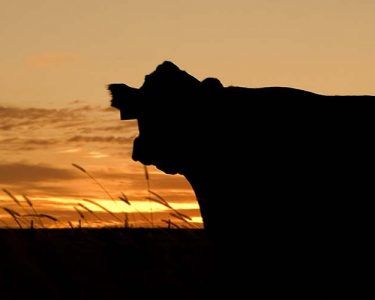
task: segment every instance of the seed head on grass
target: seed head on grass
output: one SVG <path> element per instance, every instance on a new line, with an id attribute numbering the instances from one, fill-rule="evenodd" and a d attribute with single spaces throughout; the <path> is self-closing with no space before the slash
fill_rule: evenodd
<path id="1" fill-rule="evenodd" d="M 72 163 L 72 167 L 73 166 L 84 173 L 88 174 L 87 173 L 87 171 L 82 167 L 74 163 Z"/>
<path id="2" fill-rule="evenodd" d="M 153 220 L 148 219 L 147 216 L 140 211 L 134 206 L 133 205 L 134 210 L 148 223 L 153 227 L 154 226 L 153 221 Z M 119 198 L 120 200 L 124 202 L 128 205 L 131 205 L 131 203 L 126 195 L 122 192 L 120 197 Z"/>
<path id="3" fill-rule="evenodd" d="M 45 218 L 56 222 L 59 221 L 58 219 L 50 215 L 46 214 L 26 214 L 21 216 L 26 217 L 32 217 Z"/>
<path id="4" fill-rule="evenodd" d="M 178 214 L 174 213 L 170 213 L 171 216 L 176 218 L 177 219 L 181 220 L 182 221 L 187 222 L 187 220 L 183 217 Z"/>
<path id="5" fill-rule="evenodd" d="M 11 209 L 4 207 L 1 208 L 8 213 L 14 220 L 21 229 L 23 228 L 21 223 L 19 222 L 18 217 L 21 217 L 21 215 L 17 212 Z"/>
<path id="6" fill-rule="evenodd" d="M 92 215 L 98 219 L 98 220 L 103 221 L 103 219 L 102 219 L 90 209 L 88 207 L 81 203 L 78 203 L 79 206 L 90 213 Z"/>
<path id="7" fill-rule="evenodd" d="M 33 208 L 33 204 L 29 197 L 25 195 L 22 195 L 24 199 L 29 206 L 29 207 Z"/>
<path id="8" fill-rule="evenodd" d="M 80 217 L 81 219 L 85 219 L 85 217 L 83 213 L 75 206 L 73 207 L 74 209 Z"/>
<path id="9" fill-rule="evenodd" d="M 131 203 L 126 195 L 122 192 L 120 197 L 118 198 L 126 204 L 130 206 L 131 206 Z M 127 212 L 124 213 L 125 222 L 124 224 L 125 228 L 129 228 L 129 217 Z"/>
<path id="10" fill-rule="evenodd" d="M 147 197 L 147 199 L 148 199 L 155 202 L 160 204 L 172 210 L 174 214 L 178 215 L 181 219 L 181 217 L 188 220 L 191 220 L 191 217 L 187 216 L 189 215 L 184 214 L 177 210 L 172 207 L 166 200 L 156 193 L 152 191 L 149 192 L 154 195 L 156 196 L 154 197 Z"/>
<path id="11" fill-rule="evenodd" d="M 23 207 L 19 200 L 8 190 L 3 188 L 3 190 L 2 188 L 3 192 L 7 194 L 19 207 Z"/>
<path id="12" fill-rule="evenodd" d="M 149 219 L 146 215 L 136 208 L 136 206 L 133 206 L 134 209 L 138 214 L 139 215 L 149 224 L 153 227 L 154 225 L 153 221 Z"/>
<path id="13" fill-rule="evenodd" d="M 172 208 L 169 204 L 159 200 L 158 198 L 154 197 L 150 196 L 152 197 L 146 197 L 146 199 L 154 202 L 166 207 L 170 209 L 172 209 Z"/>
<path id="14" fill-rule="evenodd" d="M 97 184 L 105 193 L 110 199 L 114 201 L 114 198 L 112 196 L 104 186 L 98 181 L 85 169 L 81 166 L 74 163 L 72 163 L 72 166 L 79 170 L 85 174 Z"/>
<path id="15" fill-rule="evenodd" d="M 182 218 L 186 220 L 187 220 L 191 221 L 192 219 L 191 217 L 187 215 L 182 213 L 179 211 L 173 209 L 173 210 L 175 214 L 180 216 Z"/>
<path id="16" fill-rule="evenodd" d="M 170 213 L 171 216 L 182 221 L 188 225 L 190 227 L 195 227 L 196 229 L 196 225 L 193 224 L 188 221 L 184 216 L 187 216 L 179 213 Z M 189 219 L 191 220 L 190 216 Z"/>
<path id="17" fill-rule="evenodd" d="M 169 204 L 167 200 L 155 192 L 151 190 L 149 192 L 153 195 L 162 203 L 164 203 L 165 206 L 169 206 Z"/>
<path id="18" fill-rule="evenodd" d="M 149 192 L 150 189 L 150 178 L 147 166 L 145 165 L 143 165 L 144 169 L 145 178 L 147 183 L 147 188 Z"/>
<path id="19" fill-rule="evenodd" d="M 100 208 L 105 211 L 116 219 L 117 221 L 122 222 L 122 220 L 115 214 L 111 211 L 106 208 L 98 203 L 92 200 L 88 199 L 82 199 L 82 200 L 92 204 Z"/>
<path id="20" fill-rule="evenodd" d="M 120 197 L 118 198 L 121 200 L 127 204 L 127 205 L 131 205 L 131 204 L 127 196 L 122 192 Z"/>
<path id="21" fill-rule="evenodd" d="M 31 209 L 33 214 L 36 215 L 38 215 L 37 211 L 35 209 L 33 204 L 31 200 L 28 196 L 24 195 L 22 195 L 24 199 L 28 205 Z M 42 226 L 43 229 L 44 227 L 44 226 L 43 222 L 41 218 L 38 218 L 39 221 L 41 226 Z"/>
<path id="22" fill-rule="evenodd" d="M 2 209 L 8 213 L 17 217 L 21 217 L 21 215 L 17 212 L 16 211 L 6 207 L 2 207 Z"/>
<path id="23" fill-rule="evenodd" d="M 150 197 L 150 178 L 147 166 L 145 165 L 143 165 L 144 169 L 144 172 L 147 185 L 147 190 L 149 194 Z M 154 227 L 154 223 L 153 216 L 152 206 L 150 202 L 150 211 L 151 223 L 152 227 Z"/>

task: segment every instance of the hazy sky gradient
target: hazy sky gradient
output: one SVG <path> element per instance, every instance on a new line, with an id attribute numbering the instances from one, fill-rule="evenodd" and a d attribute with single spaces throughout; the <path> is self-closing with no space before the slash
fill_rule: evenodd
<path id="1" fill-rule="evenodd" d="M 108 100 L 105 85 L 111 82 L 125 82 L 138 86 L 142 83 L 144 75 L 151 72 L 157 64 L 167 59 L 175 62 L 182 68 L 202 79 L 207 76 L 217 76 L 227 85 L 261 86 L 276 85 L 292 86 L 330 94 L 375 94 L 374 80 L 375 76 L 375 17 L 375 0 L 320 0 L 312 1 L 290 0 L 234 0 L 230 1 L 214 0 L 161 0 L 157 1 L 133 0 L 91 0 L 69 1 L 15 0 L 1 1 L 0 22 L 1 53 L 0 98 L 1 103 L 15 103 L 25 105 L 65 105 L 70 101 L 77 99 L 98 103 Z"/>

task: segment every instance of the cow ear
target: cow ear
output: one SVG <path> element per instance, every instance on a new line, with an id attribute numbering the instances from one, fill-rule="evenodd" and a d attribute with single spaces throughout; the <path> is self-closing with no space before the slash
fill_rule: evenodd
<path id="1" fill-rule="evenodd" d="M 136 119 L 140 113 L 139 108 L 140 105 L 139 100 L 139 90 L 135 88 L 130 87 L 125 84 L 111 84 L 107 87 L 110 92 L 112 97 L 111 106 L 116 108 L 120 110 L 121 114 L 121 119 L 124 120 Z"/>
<path id="2" fill-rule="evenodd" d="M 205 78 L 201 83 L 201 87 L 206 89 L 210 89 L 214 90 L 223 88 L 223 86 L 219 79 L 215 78 Z"/>

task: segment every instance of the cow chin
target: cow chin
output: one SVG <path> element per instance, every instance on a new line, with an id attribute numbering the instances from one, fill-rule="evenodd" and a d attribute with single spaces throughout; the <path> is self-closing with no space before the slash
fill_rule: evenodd
<path id="1" fill-rule="evenodd" d="M 150 151 L 146 144 L 138 137 L 134 141 L 132 157 L 133 161 L 138 161 L 145 165 L 153 165 L 157 167 L 157 168 L 165 173 L 174 175 L 182 172 L 179 167 L 177 167 L 178 164 L 170 159 L 166 156 L 157 155 L 154 151 Z"/>

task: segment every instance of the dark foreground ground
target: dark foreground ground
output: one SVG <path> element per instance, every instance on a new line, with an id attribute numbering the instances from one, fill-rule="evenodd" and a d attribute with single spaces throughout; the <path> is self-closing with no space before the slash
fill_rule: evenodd
<path id="1" fill-rule="evenodd" d="M 215 253 L 203 230 L 120 229 L 58 229 L 54 230 L 0 230 L 0 299 L 88 299 L 93 297 L 97 299 L 148 299 L 161 296 L 165 299 L 184 299 L 199 298 L 197 294 L 204 292 L 211 278 L 216 272 Z"/>

